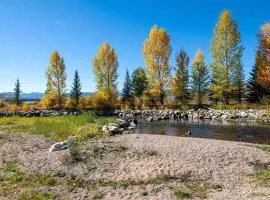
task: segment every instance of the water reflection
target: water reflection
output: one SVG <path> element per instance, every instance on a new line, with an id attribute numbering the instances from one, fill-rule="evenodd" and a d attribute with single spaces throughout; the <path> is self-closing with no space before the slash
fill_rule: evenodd
<path id="1" fill-rule="evenodd" d="M 239 141 L 253 143 L 270 144 L 270 125 L 261 125 L 253 123 L 243 122 L 214 121 L 210 120 L 183 120 L 181 121 L 156 121 L 152 122 L 140 121 L 137 127 L 136 132 L 142 134 L 154 134 L 174 136 L 184 136 L 188 131 L 192 131 L 192 137 L 197 137 L 215 139 L 235 141 Z"/>

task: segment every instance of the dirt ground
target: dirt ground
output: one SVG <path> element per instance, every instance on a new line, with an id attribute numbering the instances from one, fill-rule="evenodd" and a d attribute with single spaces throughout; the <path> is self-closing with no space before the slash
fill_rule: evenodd
<path id="1" fill-rule="evenodd" d="M 52 174 L 56 179 L 58 183 L 46 188 L 55 193 L 57 199 L 130 199 L 151 199 L 156 200 L 188 198 L 193 199 L 270 199 L 270 188 L 264 187 L 252 182 L 250 177 L 255 173 L 255 163 L 270 164 L 270 154 L 245 143 L 204 139 L 187 137 L 180 137 L 153 135 L 139 135 L 139 139 L 134 135 L 123 135 L 101 139 L 92 139 L 80 144 L 78 148 L 80 156 L 75 159 L 70 156 L 69 150 L 54 152 L 48 152 L 49 148 L 54 142 L 47 138 L 41 136 L 21 134 L 7 134 L 3 130 L 0 134 L 0 165 L 2 169 L 7 162 L 15 163 L 24 173 L 33 173 Z M 21 191 L 4 195 L 0 195 L 0 199 L 16 199 Z"/>

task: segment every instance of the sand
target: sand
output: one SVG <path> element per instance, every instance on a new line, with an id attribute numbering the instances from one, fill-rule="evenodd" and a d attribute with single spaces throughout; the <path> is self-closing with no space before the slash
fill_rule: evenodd
<path id="1" fill-rule="evenodd" d="M 67 174 L 72 174 L 81 179 L 94 183 L 107 180 L 117 183 L 127 183 L 115 186 L 111 185 L 101 185 L 94 189 L 86 187 L 78 187 L 71 191 L 67 190 L 63 185 L 53 188 L 57 195 L 57 199 L 62 199 L 65 197 L 72 199 L 93 199 L 97 192 L 101 194 L 99 199 L 147 199 L 151 200 L 177 199 L 173 191 L 176 188 L 182 188 L 186 189 L 189 183 L 203 183 L 209 186 L 204 191 L 198 194 L 190 189 L 191 199 L 270 199 L 270 189 L 259 185 L 251 181 L 250 176 L 255 173 L 255 168 L 253 163 L 266 163 L 270 164 L 270 154 L 263 151 L 246 143 L 206 139 L 187 137 L 181 137 L 154 135 L 139 135 L 139 139 L 134 135 L 123 135 L 112 137 L 106 139 L 90 140 L 84 143 L 81 148 L 82 154 L 82 161 L 78 161 L 69 163 L 67 158 L 68 154 L 68 150 L 56 152 L 48 152 L 49 147 L 54 142 L 42 136 L 24 135 L 17 134 L 3 137 L 0 140 L 0 166 L 2 166 L 4 160 L 16 161 L 20 167 L 27 172 L 35 172 L 59 174 L 59 172 Z M 159 177 L 163 177 L 160 182 Z"/>

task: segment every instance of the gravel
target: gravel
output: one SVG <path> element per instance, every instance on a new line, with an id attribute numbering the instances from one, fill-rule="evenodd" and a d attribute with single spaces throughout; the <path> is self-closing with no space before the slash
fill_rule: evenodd
<path id="1" fill-rule="evenodd" d="M 100 140 L 90 140 L 84 144 L 84 152 L 92 148 L 94 142 L 102 151 L 93 156 L 89 156 L 82 162 L 67 164 L 63 162 L 63 158 L 68 154 L 68 150 L 57 152 L 49 152 L 48 149 L 54 142 L 41 136 L 25 135 L 15 135 L 2 136 L 0 140 L 0 168 L 4 160 L 16 160 L 24 171 L 31 172 L 47 172 L 51 173 L 62 172 L 74 174 L 78 177 L 88 180 L 111 180 L 116 182 L 132 180 L 147 183 L 139 185 L 129 185 L 125 187 L 100 187 L 99 190 L 103 194 L 101 199 L 151 199 L 156 200 L 171 199 L 175 199 L 171 189 L 181 184 L 178 179 L 188 174 L 190 179 L 195 181 L 200 180 L 211 184 L 211 188 L 208 189 L 206 199 L 270 199 L 270 189 L 261 187 L 250 181 L 249 175 L 254 174 L 254 166 L 250 164 L 255 162 L 270 163 L 270 155 L 265 152 L 246 143 L 186 137 L 180 137 L 156 135 L 139 135 L 138 139 L 135 135 L 122 135 Z M 78 188 L 73 191 L 68 191 L 66 195 L 73 199 L 79 198 L 82 191 L 86 199 L 93 199 L 93 191 Z M 176 178 L 160 184 L 155 184 L 149 183 L 149 180 L 154 180 L 161 175 L 165 175 Z M 63 196 L 61 193 L 67 192 L 64 188 L 63 190 L 58 190 L 58 196 Z M 147 192 L 147 196 L 142 196 L 142 192 Z M 203 197 L 194 197 L 194 199 L 199 199 Z"/>

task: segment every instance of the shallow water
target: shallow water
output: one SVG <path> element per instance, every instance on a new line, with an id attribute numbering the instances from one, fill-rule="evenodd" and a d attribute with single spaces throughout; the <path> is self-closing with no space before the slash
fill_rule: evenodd
<path id="1" fill-rule="evenodd" d="M 246 123 L 226 122 L 201 121 L 152 121 L 154 122 L 140 121 L 137 126 L 136 132 L 142 134 L 153 134 L 175 136 L 185 136 L 186 132 L 191 131 L 192 135 L 189 137 L 195 137 L 215 139 L 246 142 L 253 143 L 270 144 L 270 125 L 250 124 Z"/>

